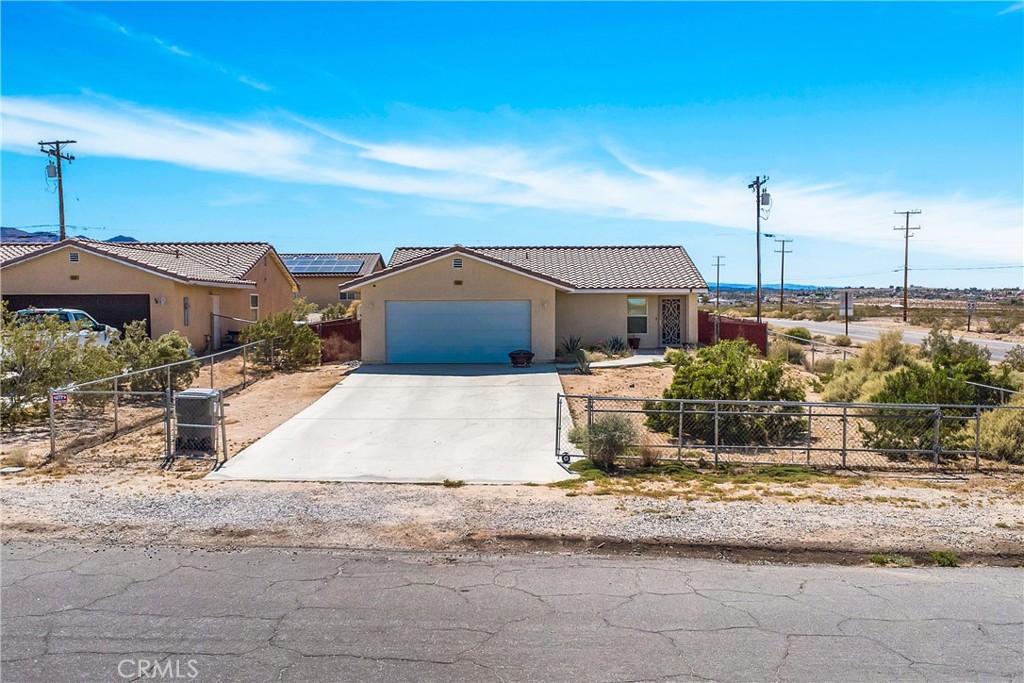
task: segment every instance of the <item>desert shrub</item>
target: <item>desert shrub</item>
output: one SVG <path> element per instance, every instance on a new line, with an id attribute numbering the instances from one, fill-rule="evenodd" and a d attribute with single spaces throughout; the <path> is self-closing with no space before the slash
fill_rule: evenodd
<path id="1" fill-rule="evenodd" d="M 614 467 L 617 459 L 624 455 L 632 445 L 638 441 L 638 430 L 628 416 L 612 414 L 597 416 L 586 432 L 585 438 L 581 446 L 595 467 L 604 471 L 608 471 Z"/>
<path id="2" fill-rule="evenodd" d="M 310 314 L 317 312 L 318 306 L 316 303 L 310 302 L 303 298 L 298 298 L 293 300 L 292 309 L 297 320 L 307 320 Z"/>
<path id="3" fill-rule="evenodd" d="M 196 361 L 182 363 L 189 360 L 193 354 L 187 338 L 176 331 L 166 333 L 156 340 L 151 339 L 146 331 L 145 321 L 135 321 L 126 325 L 122 337 L 111 346 L 114 354 L 119 362 L 123 371 L 132 372 L 174 363 L 180 364 L 170 368 L 171 389 L 178 391 L 190 386 L 200 371 L 200 363 Z M 167 372 L 154 372 L 134 375 L 130 378 L 130 388 L 135 391 L 163 391 L 167 389 Z"/>
<path id="4" fill-rule="evenodd" d="M 616 336 L 611 338 L 604 343 L 600 350 L 603 353 L 610 356 L 616 355 L 620 355 L 626 352 L 629 348 L 626 342 L 620 337 Z"/>
<path id="5" fill-rule="evenodd" d="M 813 367 L 808 367 L 807 369 L 820 376 L 832 375 L 838 362 L 833 358 L 829 357 L 820 357 L 815 360 Z"/>
<path id="6" fill-rule="evenodd" d="M 583 350 L 582 338 L 578 336 L 571 336 L 562 338 L 559 348 L 559 354 L 568 357 L 576 357 L 579 351 Z"/>
<path id="7" fill-rule="evenodd" d="M 959 557 L 955 552 L 949 551 L 934 551 L 929 554 L 930 558 L 937 566 L 944 567 L 957 567 L 959 563 Z"/>
<path id="8" fill-rule="evenodd" d="M 981 452 L 985 457 L 1004 460 L 1014 464 L 1024 464 L 1024 395 L 1019 395 L 1009 402 L 1007 408 L 982 412 L 980 425 L 979 444 Z"/>
<path id="9" fill-rule="evenodd" d="M 796 365 L 803 365 L 805 361 L 805 353 L 803 347 L 796 343 L 784 339 L 780 340 L 772 339 L 769 345 L 768 354 L 769 358 Z"/>
<path id="10" fill-rule="evenodd" d="M 865 345 L 855 361 L 858 367 L 873 372 L 885 372 L 910 363 L 913 359 L 913 353 L 909 346 L 902 344 L 902 333 L 896 329 L 880 333 L 878 339 Z"/>
<path id="11" fill-rule="evenodd" d="M 806 327 L 792 327 L 785 331 L 786 336 L 809 342 L 812 340 L 812 334 Z"/>
<path id="12" fill-rule="evenodd" d="M 849 335 L 842 334 L 836 335 L 833 339 L 833 345 L 841 347 L 849 347 L 852 345 L 852 341 Z"/>
<path id="13" fill-rule="evenodd" d="M 922 344 L 922 355 L 931 360 L 933 370 L 976 384 L 1012 388 L 1014 384 L 1010 376 L 1010 367 L 1002 366 L 996 371 L 990 365 L 991 351 L 964 339 L 954 340 L 951 334 L 933 328 L 929 335 Z M 972 389 L 971 402 L 985 405 L 998 403 L 1002 400 L 1001 392 L 984 387 L 969 385 Z"/>
<path id="14" fill-rule="evenodd" d="M 986 320 L 986 327 L 989 332 L 1001 334 L 1013 334 L 1024 321 L 1024 314 L 1017 312 L 1009 312 L 1004 314 L 990 314 Z"/>
<path id="15" fill-rule="evenodd" d="M 321 320 L 326 321 L 343 319 L 349 317 L 350 306 L 348 302 L 341 301 L 327 306 L 320 310 Z"/>
<path id="16" fill-rule="evenodd" d="M 1012 371 L 1020 372 L 1024 372 L 1024 345 L 1017 345 L 1008 351 L 1000 365 Z"/>
<path id="17" fill-rule="evenodd" d="M 672 384 L 663 394 L 664 401 L 647 401 L 642 406 L 647 413 L 646 424 L 652 430 L 678 436 L 678 399 L 778 401 L 801 401 L 805 398 L 803 389 L 785 377 L 783 363 L 777 359 L 762 360 L 756 347 L 743 340 L 733 340 L 702 348 L 694 355 L 681 355 L 677 360 Z M 735 443 L 766 443 L 771 438 L 787 438 L 802 432 L 805 426 L 803 420 L 781 411 L 770 415 L 736 415 L 720 421 L 720 438 Z M 695 414 L 688 416 L 684 426 L 691 436 L 706 441 L 714 437 L 714 419 L 712 415 Z M 722 406 L 724 412 L 731 406 Z"/>
<path id="18" fill-rule="evenodd" d="M 22 423 L 46 416 L 47 390 L 117 374 L 120 366 L 108 348 L 99 346 L 92 340 L 81 343 L 75 329 L 52 316 L 41 316 L 27 320 L 17 320 L 4 303 L 0 310 L 2 325 L 0 332 L 0 393 L 3 402 L 0 418 L 3 427 L 12 430 Z"/>
<path id="19" fill-rule="evenodd" d="M 663 358 L 668 363 L 674 366 L 678 366 L 682 361 L 682 359 L 689 356 L 688 352 L 682 348 L 677 349 L 667 348 Z"/>
<path id="20" fill-rule="evenodd" d="M 247 343 L 262 340 L 274 340 L 257 347 L 257 360 L 270 364 L 272 368 L 288 372 L 319 364 L 321 355 L 321 341 L 317 335 L 308 325 L 296 324 L 296 308 L 273 315 L 246 328 L 242 333 L 242 340 Z M 273 358 L 268 354 L 273 347 Z"/>
<path id="21" fill-rule="evenodd" d="M 641 468 L 654 468 L 660 463 L 660 454 L 657 448 L 655 448 L 648 444 L 644 444 L 636 449 L 636 455 L 638 459 L 638 463 Z"/>
<path id="22" fill-rule="evenodd" d="M 590 359 L 586 350 L 581 348 L 576 351 L 575 356 L 575 369 L 578 374 L 587 375 L 592 374 L 591 363 Z"/>

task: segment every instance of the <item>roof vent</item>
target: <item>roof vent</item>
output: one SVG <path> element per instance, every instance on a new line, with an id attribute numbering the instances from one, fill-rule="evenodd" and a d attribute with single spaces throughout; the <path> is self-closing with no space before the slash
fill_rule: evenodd
<path id="1" fill-rule="evenodd" d="M 463 266 L 463 259 L 461 258 L 454 258 L 452 264 L 454 269 L 455 268 L 462 268 Z"/>
<path id="2" fill-rule="evenodd" d="M 79 252 L 70 252 L 69 255 L 69 261 L 73 263 L 76 263 L 80 261 L 80 256 Z"/>

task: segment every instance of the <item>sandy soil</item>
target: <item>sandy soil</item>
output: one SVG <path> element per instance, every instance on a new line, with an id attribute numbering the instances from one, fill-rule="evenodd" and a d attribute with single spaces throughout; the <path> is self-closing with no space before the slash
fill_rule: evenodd
<path id="1" fill-rule="evenodd" d="M 639 398 L 661 397 L 663 392 L 671 383 L 673 372 L 673 367 L 636 366 L 634 367 L 594 369 L 592 375 L 581 375 L 570 369 L 559 371 L 560 379 L 565 393 L 579 395 L 615 396 Z"/>

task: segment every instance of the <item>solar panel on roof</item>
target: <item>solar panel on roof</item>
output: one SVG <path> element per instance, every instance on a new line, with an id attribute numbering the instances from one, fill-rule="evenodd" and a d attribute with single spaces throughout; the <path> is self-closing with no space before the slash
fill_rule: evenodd
<path id="1" fill-rule="evenodd" d="M 362 268 L 365 261 L 353 259 L 341 259 L 335 256 L 327 254 L 318 254 L 320 255 L 283 256 L 282 259 L 289 271 L 295 274 L 329 274 L 333 273 L 344 274 L 358 273 Z"/>

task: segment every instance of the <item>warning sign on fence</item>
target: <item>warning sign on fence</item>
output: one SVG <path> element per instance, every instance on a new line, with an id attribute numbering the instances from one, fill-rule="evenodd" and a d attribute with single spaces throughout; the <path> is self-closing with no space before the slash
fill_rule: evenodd
<path id="1" fill-rule="evenodd" d="M 52 403 L 56 405 L 64 405 L 68 403 L 69 397 L 67 393 L 52 393 Z"/>

